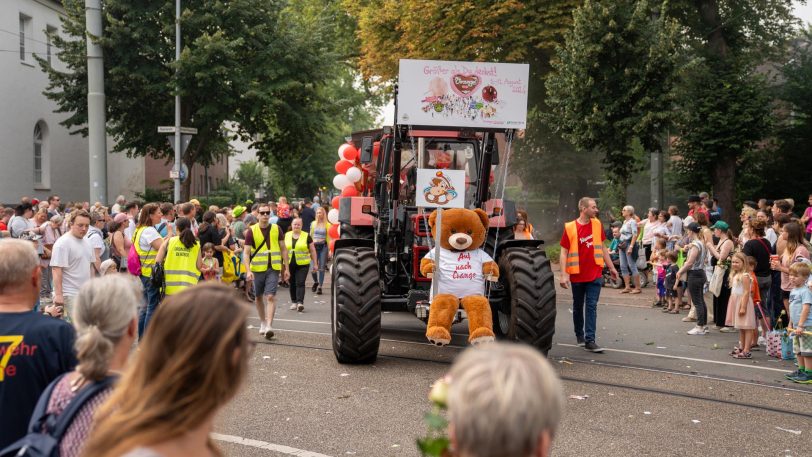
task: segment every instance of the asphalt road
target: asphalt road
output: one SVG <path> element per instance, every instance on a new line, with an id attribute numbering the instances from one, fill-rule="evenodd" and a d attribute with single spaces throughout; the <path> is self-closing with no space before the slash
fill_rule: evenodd
<path id="1" fill-rule="evenodd" d="M 770 359 L 761 351 L 750 361 L 733 360 L 727 353 L 736 340 L 736 334 L 685 335 L 691 325 L 646 306 L 624 306 L 618 292 L 605 289 L 599 310 L 598 343 L 608 349 L 602 354 L 590 354 L 575 346 L 567 293 L 559 293 L 556 338 L 550 357 L 564 381 L 566 409 L 555 443 L 554 456 L 690 455 L 781 456 L 812 456 L 812 386 L 800 386 L 784 380 L 783 373 L 794 369 L 789 362 Z M 440 349 L 425 343 L 423 323 L 406 313 L 384 313 L 383 338 L 377 363 L 365 367 L 337 364 L 330 343 L 329 295 L 313 296 L 308 289 L 304 313 L 288 310 L 287 289 L 280 289 L 280 304 L 274 324 L 277 336 L 272 342 L 261 341 L 251 359 L 251 374 L 242 391 L 218 417 L 215 438 L 227 456 L 418 456 L 415 439 L 426 431 L 422 417 L 429 407 L 426 397 L 431 383 L 447 371 L 452 360 L 466 346 L 467 322 L 454 325 L 452 346 Z M 248 323 L 254 332 L 260 321 L 253 316 Z"/>

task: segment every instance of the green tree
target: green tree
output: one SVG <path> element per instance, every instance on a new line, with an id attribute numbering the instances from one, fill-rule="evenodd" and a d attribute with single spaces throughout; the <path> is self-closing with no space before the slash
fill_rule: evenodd
<path id="1" fill-rule="evenodd" d="M 588 0 L 575 12 L 573 29 L 565 35 L 565 43 L 557 49 L 557 58 L 552 61 L 553 71 L 547 79 L 548 103 L 551 109 L 546 118 L 563 136 L 581 150 L 602 152 L 604 166 L 610 178 L 616 181 L 622 190 L 627 188 L 634 173 L 640 170 L 644 162 L 633 159 L 632 143 L 637 140 L 647 152 L 662 151 L 664 129 L 673 114 L 674 83 L 681 64 L 679 29 L 676 22 L 659 13 L 659 7 L 644 0 L 621 0 L 614 2 L 600 2 Z"/>
<path id="2" fill-rule="evenodd" d="M 100 41 L 104 49 L 108 131 L 116 140 L 114 151 L 136 156 L 146 155 L 170 161 L 173 155 L 165 137 L 156 131 L 158 125 L 174 124 L 174 98 L 176 84 L 182 99 L 182 125 L 198 128 L 198 133 L 181 159 L 190 168 L 195 163 L 212 163 L 228 153 L 227 138 L 222 129 L 224 121 L 236 121 L 242 137 L 249 138 L 258 132 L 267 138 L 296 137 L 298 133 L 286 131 L 301 124 L 279 122 L 278 115 L 283 108 L 293 112 L 290 102 L 309 104 L 308 94 L 325 80 L 323 65 L 324 56 L 291 18 L 282 14 L 282 2 L 242 0 L 196 2 L 183 10 L 181 19 L 183 49 L 179 65 L 174 64 L 174 4 L 170 2 L 147 2 L 132 0 L 106 0 L 104 34 Z M 61 72 L 44 65 L 51 82 L 45 94 L 57 103 L 60 112 L 71 113 L 62 124 L 86 135 L 86 80 L 84 6 L 83 0 L 65 0 L 67 14 L 63 21 L 66 38 L 53 38 L 69 71 Z M 271 154 L 267 147 L 279 144 L 259 143 L 260 155 Z M 190 180 L 183 185 L 183 197 L 188 199 Z"/>
<path id="3" fill-rule="evenodd" d="M 250 191 L 252 198 L 255 193 L 260 192 L 268 187 L 268 171 L 265 165 L 255 159 L 239 163 L 239 167 L 234 174 L 234 180 L 242 185 Z"/>
<path id="4" fill-rule="evenodd" d="M 680 139 L 675 149 L 675 163 L 680 181 L 693 190 L 712 190 L 725 214 L 735 214 L 737 179 L 742 171 L 752 176 L 752 170 L 746 169 L 756 163 L 748 158 L 758 154 L 771 132 L 770 114 L 763 111 L 767 106 L 767 89 L 765 80 L 755 75 L 755 68 L 770 59 L 776 59 L 782 51 L 787 38 L 793 34 L 798 22 L 792 13 L 792 0 L 741 1 L 737 0 L 673 0 L 667 4 L 669 13 L 678 19 L 683 26 L 693 53 L 704 62 L 701 67 L 687 77 L 679 96 L 679 109 L 684 115 L 678 119 L 676 133 Z M 698 182 L 699 175 L 710 176 L 710 181 Z M 691 112 L 695 109 L 701 110 L 702 114 Z"/>

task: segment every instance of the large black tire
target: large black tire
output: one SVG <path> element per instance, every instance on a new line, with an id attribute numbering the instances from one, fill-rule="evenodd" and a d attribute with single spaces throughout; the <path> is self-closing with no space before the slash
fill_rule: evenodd
<path id="1" fill-rule="evenodd" d="M 331 292 L 332 342 L 335 355 L 339 363 L 364 364 L 375 362 L 378 353 L 381 331 L 381 296 L 378 267 L 374 251 L 366 247 L 349 247 L 336 250 L 333 260 Z"/>
<path id="2" fill-rule="evenodd" d="M 523 342 L 537 348 L 546 355 L 551 347 L 555 329 L 556 309 L 556 296 L 554 278 L 549 261 L 540 249 L 527 247 L 508 248 L 501 256 L 498 263 L 500 270 L 500 282 L 505 294 L 504 299 L 508 306 L 494 313 L 494 328 L 496 335 L 508 340 Z"/>
<path id="3" fill-rule="evenodd" d="M 370 226 L 354 226 L 347 224 L 342 223 L 340 227 L 340 239 L 365 239 L 372 240 L 374 237 L 374 229 Z"/>

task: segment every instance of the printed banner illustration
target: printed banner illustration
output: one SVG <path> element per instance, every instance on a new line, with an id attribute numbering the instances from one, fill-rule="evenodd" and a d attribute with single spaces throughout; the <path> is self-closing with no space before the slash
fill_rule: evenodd
<path id="1" fill-rule="evenodd" d="M 404 125 L 524 129 L 526 125 L 529 64 L 517 64 L 420 60 L 401 59 L 399 69 L 397 122 Z"/>
<path id="2" fill-rule="evenodd" d="M 464 208 L 465 186 L 465 170 L 433 169 L 417 169 L 416 194 L 416 202 L 417 206 L 421 207 Z"/>

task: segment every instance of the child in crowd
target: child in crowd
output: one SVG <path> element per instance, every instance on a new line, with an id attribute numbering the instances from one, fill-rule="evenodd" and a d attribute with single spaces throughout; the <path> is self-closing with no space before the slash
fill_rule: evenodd
<path id="1" fill-rule="evenodd" d="M 219 268 L 219 261 L 214 256 L 214 245 L 208 241 L 202 248 L 204 256 L 203 261 L 203 267 L 201 270 L 204 280 L 208 281 L 216 279 Z"/>
<path id="2" fill-rule="evenodd" d="M 118 266 L 115 260 L 111 259 L 107 259 L 101 263 L 100 268 L 100 275 L 104 276 L 108 274 L 118 272 Z"/>
<path id="3" fill-rule="evenodd" d="M 812 329 L 812 316 L 810 312 L 812 305 L 812 292 L 804 285 L 810 274 L 810 266 L 806 263 L 798 262 L 792 264 L 789 269 L 789 282 L 793 288 L 790 292 L 789 304 L 790 312 L 790 320 L 795 329 L 792 333 L 793 341 L 793 349 L 798 362 L 798 370 L 784 376 L 795 383 L 812 384 L 812 335 L 809 334 Z"/>
<path id="4" fill-rule="evenodd" d="M 672 250 L 667 252 L 665 256 L 666 260 L 666 264 L 665 284 L 667 299 L 667 305 L 663 312 L 667 312 L 671 314 L 679 314 L 679 308 L 680 304 L 677 300 L 677 291 L 673 290 L 677 282 L 677 274 L 680 268 L 677 264 L 678 255 L 676 251 Z"/>
<path id="5" fill-rule="evenodd" d="M 614 262 L 618 261 L 619 257 L 618 250 L 617 246 L 618 246 L 620 239 L 620 226 L 612 226 L 611 230 L 612 232 L 612 239 L 609 246 L 610 259 Z"/>
<path id="6" fill-rule="evenodd" d="M 654 304 L 654 306 L 664 306 L 666 293 L 665 286 L 665 277 L 666 271 L 663 265 L 666 261 L 665 254 L 665 239 L 657 238 L 655 241 L 649 261 L 652 266 L 656 278 L 657 292 L 658 299 Z"/>
<path id="7" fill-rule="evenodd" d="M 729 278 L 731 291 L 726 318 L 726 325 L 734 327 L 740 331 L 739 346 L 735 347 L 731 354 L 735 359 L 751 359 L 751 348 L 754 342 L 752 330 L 756 329 L 754 304 L 753 306 L 752 286 L 754 282 L 748 271 L 748 262 L 746 257 L 742 252 L 737 252 L 732 257 Z"/>

